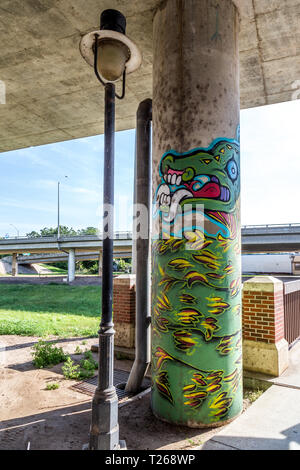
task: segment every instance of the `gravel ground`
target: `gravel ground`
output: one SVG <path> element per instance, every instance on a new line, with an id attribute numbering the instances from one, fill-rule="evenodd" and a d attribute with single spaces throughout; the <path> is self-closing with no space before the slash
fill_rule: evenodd
<path id="1" fill-rule="evenodd" d="M 88 440 L 89 429 L 91 418 L 91 396 L 80 393 L 70 387 L 76 382 L 64 379 L 59 365 L 49 369 L 35 369 L 32 363 L 31 348 L 38 338 L 14 336 L 0 336 L 1 351 L 0 356 L 0 449 L 22 450 L 27 448 L 29 441 L 31 450 L 80 450 Z M 134 450 L 183 449 L 188 450 L 200 445 L 219 432 L 220 428 L 209 430 L 191 429 L 179 426 L 172 426 L 159 420 L 153 416 L 150 406 L 150 393 L 140 399 L 121 407 L 119 411 L 120 439 L 125 439 L 129 450 Z M 89 349 L 96 339 L 85 339 L 86 345 L 82 345 L 83 338 L 72 338 L 56 342 L 75 360 L 79 360 L 80 356 L 73 355 L 77 346 L 84 350 Z M 130 371 L 132 362 L 127 360 L 115 360 L 115 368 Z M 46 384 L 55 382 L 61 386 L 56 390 L 46 390 Z M 245 403 L 245 407 L 250 404 Z"/>

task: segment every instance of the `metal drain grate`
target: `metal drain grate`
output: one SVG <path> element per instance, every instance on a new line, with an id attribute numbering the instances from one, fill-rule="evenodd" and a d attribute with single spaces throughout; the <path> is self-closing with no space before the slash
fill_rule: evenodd
<path id="1" fill-rule="evenodd" d="M 130 394 L 125 391 L 125 385 L 127 381 L 129 376 L 129 372 L 115 369 L 114 372 L 114 385 L 116 388 L 116 392 L 118 397 L 119 403 L 124 401 L 133 396 L 133 394 Z M 98 376 L 94 376 L 70 387 L 70 388 L 82 393 L 93 396 L 96 388 L 98 380 Z M 142 390 L 150 386 L 150 380 L 147 378 L 145 378 L 142 385 Z"/>

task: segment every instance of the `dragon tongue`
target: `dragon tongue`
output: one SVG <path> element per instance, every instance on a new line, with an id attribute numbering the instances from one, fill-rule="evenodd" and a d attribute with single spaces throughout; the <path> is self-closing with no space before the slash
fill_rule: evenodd
<path id="1" fill-rule="evenodd" d="M 196 191 L 193 193 L 195 198 L 196 197 L 213 198 L 218 198 L 220 195 L 220 187 L 217 183 L 211 182 L 209 183 L 208 183 L 202 188 L 198 191 Z"/>

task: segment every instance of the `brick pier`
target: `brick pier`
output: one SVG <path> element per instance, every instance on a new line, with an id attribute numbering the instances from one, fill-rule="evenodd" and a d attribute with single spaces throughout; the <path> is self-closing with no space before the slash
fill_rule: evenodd
<path id="1" fill-rule="evenodd" d="M 257 276 L 245 282 L 243 288 L 243 344 L 244 350 L 243 355 L 244 365 L 244 369 L 264 373 L 275 376 L 279 376 L 288 366 L 288 344 L 284 337 L 284 313 L 283 290 L 283 283 L 279 280 L 270 276 Z"/>

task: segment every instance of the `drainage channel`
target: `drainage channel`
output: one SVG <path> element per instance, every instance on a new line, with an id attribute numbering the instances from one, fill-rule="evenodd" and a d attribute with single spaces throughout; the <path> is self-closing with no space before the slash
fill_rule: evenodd
<path id="1" fill-rule="evenodd" d="M 114 372 L 114 384 L 118 398 L 119 404 L 123 403 L 137 395 L 137 394 L 132 394 L 125 391 L 125 386 L 127 382 L 129 376 L 129 372 L 121 370 L 115 369 Z M 97 386 L 98 376 L 94 376 L 81 382 L 71 386 L 70 388 L 84 394 L 92 396 L 94 395 Z M 145 378 L 143 382 L 141 390 L 138 394 L 142 392 L 147 390 L 150 386 L 150 379 Z"/>

